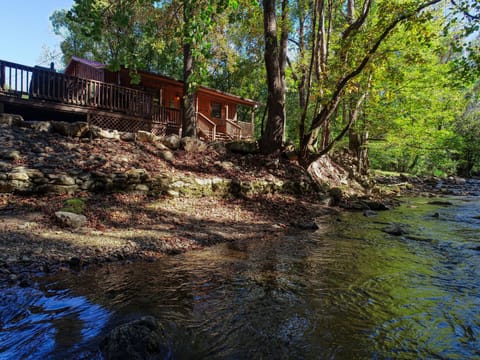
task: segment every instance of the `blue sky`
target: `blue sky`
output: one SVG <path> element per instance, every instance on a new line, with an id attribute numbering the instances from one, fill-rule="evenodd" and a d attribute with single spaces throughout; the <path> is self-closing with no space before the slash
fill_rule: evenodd
<path id="1" fill-rule="evenodd" d="M 49 19 L 50 15 L 57 9 L 70 9 L 73 4 L 74 0 L 0 0 L 0 25 L 2 29 L 0 32 L 0 59 L 30 66 L 36 65 L 40 63 L 41 56 L 44 52 L 42 48 L 45 46 L 56 53 L 60 52 L 59 45 L 62 39 L 54 35 L 51 26 Z"/>

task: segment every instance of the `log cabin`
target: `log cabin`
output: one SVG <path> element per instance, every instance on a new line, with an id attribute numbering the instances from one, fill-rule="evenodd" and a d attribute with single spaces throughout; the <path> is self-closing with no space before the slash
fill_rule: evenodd
<path id="1" fill-rule="evenodd" d="M 108 70 L 105 64 L 73 56 L 65 69 L 65 75 L 80 78 L 100 81 L 134 89 L 146 93 L 151 99 L 151 111 L 153 115 L 153 131 L 181 134 L 181 103 L 183 95 L 183 82 L 166 76 L 144 71 L 137 71 L 140 80 L 132 85 L 132 78 L 128 69 L 123 68 L 115 72 Z M 195 104 L 197 132 L 199 136 L 208 140 L 249 139 L 254 138 L 254 116 L 257 105 L 255 101 L 230 94 L 211 88 L 200 86 L 195 93 Z M 240 106 L 249 111 L 242 111 L 243 118 L 248 113 L 248 119 L 242 118 L 239 113 Z M 161 131 L 162 127 L 167 127 Z"/>
<path id="2" fill-rule="evenodd" d="M 181 135 L 181 101 L 183 94 L 183 82 L 164 76 L 144 71 L 138 71 L 139 82 L 133 85 L 129 70 L 110 71 L 105 64 L 73 56 L 63 73 L 58 72 L 53 68 L 31 67 L 0 60 L 0 112 L 14 112 L 35 119 L 42 120 L 42 115 L 48 118 L 64 118 L 87 121 L 101 127 L 126 131 L 148 130 L 160 135 L 175 133 Z M 200 85 L 195 94 L 196 122 L 198 136 L 206 140 L 254 139 L 254 113 L 257 106 L 257 102 Z"/>

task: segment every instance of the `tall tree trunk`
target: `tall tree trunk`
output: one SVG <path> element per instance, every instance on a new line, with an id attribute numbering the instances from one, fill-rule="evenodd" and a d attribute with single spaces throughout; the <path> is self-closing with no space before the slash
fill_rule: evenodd
<path id="1" fill-rule="evenodd" d="M 189 29 L 188 22 L 190 21 L 192 14 L 192 5 L 188 0 L 184 0 L 183 5 L 184 30 L 183 59 L 183 93 L 182 108 L 183 112 L 182 123 L 182 137 L 196 137 L 196 124 L 195 101 L 195 90 L 192 85 L 192 79 L 194 68 L 194 61 L 191 42 L 188 39 L 188 33 Z"/>
<path id="2" fill-rule="evenodd" d="M 287 28 L 288 0 L 282 0 L 282 29 L 279 43 L 277 36 L 276 7 L 276 0 L 263 0 L 265 49 L 264 56 L 267 75 L 268 94 L 267 107 L 268 111 L 266 127 L 261 142 L 261 151 L 265 154 L 271 154 L 280 150 L 283 144 L 286 118 L 285 110 L 286 94 L 285 74 L 288 33 Z"/>

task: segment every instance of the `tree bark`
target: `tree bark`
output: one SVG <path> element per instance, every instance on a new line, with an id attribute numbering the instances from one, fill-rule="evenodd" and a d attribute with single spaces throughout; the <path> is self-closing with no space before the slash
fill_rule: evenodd
<path id="1" fill-rule="evenodd" d="M 183 88 L 182 111 L 183 114 L 182 119 L 182 137 L 196 137 L 196 124 L 195 101 L 195 93 L 192 84 L 192 78 L 194 70 L 194 61 L 191 42 L 188 39 L 188 23 L 191 16 L 191 5 L 188 0 L 184 0 L 183 12 L 184 22 L 183 67 Z"/>
<path id="2" fill-rule="evenodd" d="M 286 95 L 285 72 L 287 59 L 286 55 L 287 51 L 288 31 L 286 31 L 288 10 L 287 5 L 287 0 L 282 0 L 282 29 L 280 43 L 277 38 L 276 5 L 276 0 L 263 0 L 265 49 L 264 56 L 267 75 L 268 94 L 267 107 L 268 111 L 266 127 L 261 142 L 261 151 L 265 154 L 271 154 L 279 151 L 282 147 L 284 139 L 285 123 L 286 118 L 285 109 Z"/>

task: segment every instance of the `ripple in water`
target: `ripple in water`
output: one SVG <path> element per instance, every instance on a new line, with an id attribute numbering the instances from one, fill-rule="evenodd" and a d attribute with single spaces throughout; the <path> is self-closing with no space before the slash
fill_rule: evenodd
<path id="1" fill-rule="evenodd" d="M 316 233 L 303 232 L 282 238 L 222 244 L 205 250 L 163 259 L 157 263 L 107 267 L 74 277 L 61 274 L 45 281 L 46 295 L 37 290 L 13 289 L 2 298 L 7 311 L 2 314 L 1 350 L 18 358 L 52 353 L 61 358 L 91 358 L 97 355 L 98 342 L 112 327 L 150 314 L 165 324 L 169 349 L 174 358 L 220 359 L 285 358 L 292 359 L 349 358 L 438 358 L 465 359 L 480 358 L 480 250 L 480 222 L 470 220 L 480 213 L 480 201 L 473 199 L 451 199 L 454 205 L 445 207 L 428 204 L 426 199 L 415 199 L 396 210 L 379 213 L 377 217 L 365 218 L 362 214 L 350 213 L 323 219 Z M 396 238 L 381 231 L 391 221 L 407 225 L 410 233 Z M 67 287 L 75 296 L 60 292 Z M 21 309 L 8 305 L 21 303 Z"/>
<path id="2" fill-rule="evenodd" d="M 37 289 L 29 288 L 13 287 L 0 290 L 0 306 L 2 310 L 0 316 L 0 359 L 24 359 L 55 358 L 58 353 L 60 358 L 64 358 L 71 353 L 81 354 L 84 348 L 91 348 L 93 342 L 97 341 L 98 336 L 110 317 L 109 312 L 100 306 L 89 302 L 86 298 L 79 296 L 70 296 L 67 292 L 56 291 L 52 293 L 45 293 Z"/>

